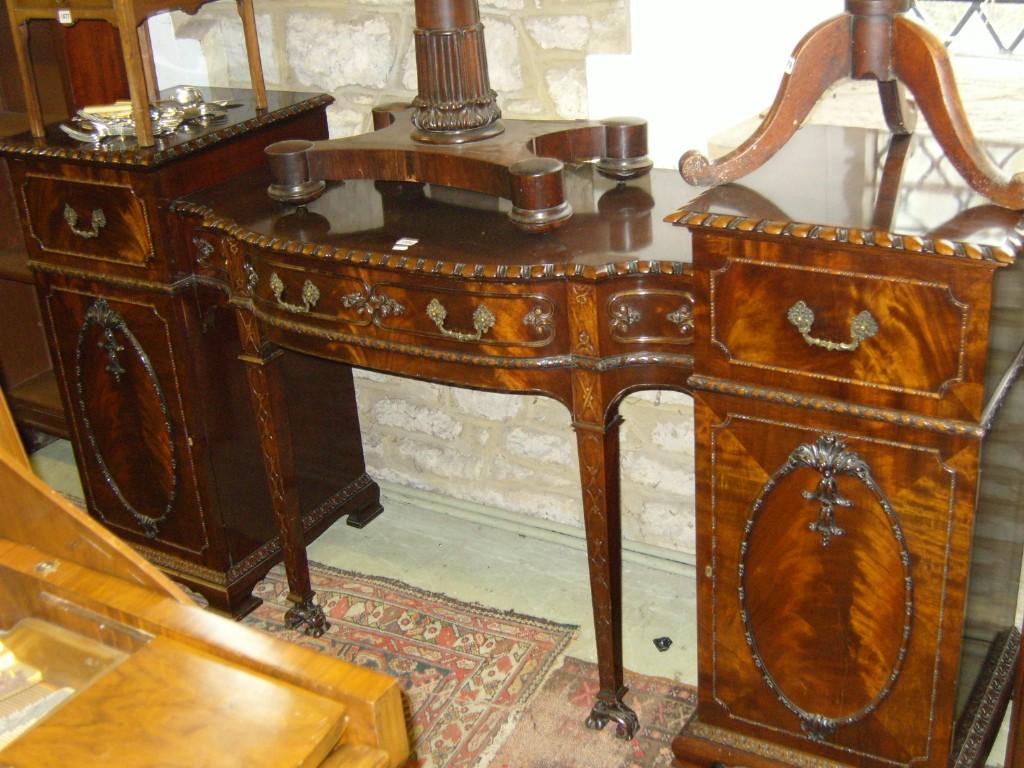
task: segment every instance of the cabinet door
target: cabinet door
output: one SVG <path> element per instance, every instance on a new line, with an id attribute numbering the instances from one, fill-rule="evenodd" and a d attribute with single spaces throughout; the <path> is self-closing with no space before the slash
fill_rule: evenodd
<path id="1" fill-rule="evenodd" d="M 698 396 L 699 476 L 698 519 L 700 536 L 702 720 L 856 765 L 946 765 L 960 645 L 977 442 L 727 397 Z"/>
<path id="2" fill-rule="evenodd" d="M 173 297 L 135 292 L 129 297 L 111 288 L 50 286 L 44 298 L 56 343 L 60 370 L 72 416 L 76 453 L 91 512 L 116 532 L 131 540 L 168 545 L 168 549 L 197 554 L 207 549 L 207 538 L 193 471 L 193 460 L 183 407 L 188 359 L 186 340 Z"/>

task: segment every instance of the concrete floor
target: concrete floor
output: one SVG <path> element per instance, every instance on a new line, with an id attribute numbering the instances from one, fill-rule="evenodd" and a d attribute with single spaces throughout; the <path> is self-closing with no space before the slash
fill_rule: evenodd
<path id="1" fill-rule="evenodd" d="M 426 590 L 443 593 L 461 600 L 581 627 L 567 654 L 585 660 L 597 660 L 585 553 L 579 549 L 422 508 L 388 496 L 386 490 L 382 500 L 386 511 L 361 531 L 338 522 L 308 547 L 310 559 L 326 565 L 399 580 Z M 628 561 L 623 566 L 624 613 L 623 632 L 625 667 L 636 672 L 696 684 L 695 582 L 690 576 Z M 81 498 L 82 494 L 69 443 L 57 440 L 33 454 L 32 461 L 37 474 L 60 491 Z M 674 642 L 668 651 L 659 652 L 652 639 L 667 636 Z"/>

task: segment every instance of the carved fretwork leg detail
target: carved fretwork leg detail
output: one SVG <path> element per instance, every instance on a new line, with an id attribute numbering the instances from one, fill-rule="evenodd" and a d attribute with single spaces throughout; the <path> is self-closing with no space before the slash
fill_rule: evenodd
<path id="1" fill-rule="evenodd" d="M 635 713 L 621 701 L 627 689 L 623 686 L 621 595 L 621 545 L 620 496 L 618 466 L 620 418 L 613 413 L 604 424 L 605 407 L 599 377 L 586 371 L 574 375 L 574 412 L 581 479 L 593 608 L 596 634 L 600 689 L 597 702 L 587 722 L 589 728 L 603 728 L 610 720 L 617 723 L 617 735 L 630 740 L 637 733 L 638 723 Z"/>
<path id="2" fill-rule="evenodd" d="M 267 351 L 261 347 L 240 355 L 246 366 L 253 408 L 256 419 L 272 506 L 279 528 L 283 557 L 289 588 L 289 601 L 294 605 L 286 614 L 286 623 L 291 628 L 302 627 L 308 635 L 321 636 L 328 625 L 322 609 L 314 603 L 301 519 L 301 511 L 294 476 L 291 439 L 284 399 L 282 377 L 280 369 L 281 351 Z M 239 319 L 243 329 L 243 340 L 256 342 L 258 337 L 251 327 L 246 335 L 245 321 L 240 312 Z"/>

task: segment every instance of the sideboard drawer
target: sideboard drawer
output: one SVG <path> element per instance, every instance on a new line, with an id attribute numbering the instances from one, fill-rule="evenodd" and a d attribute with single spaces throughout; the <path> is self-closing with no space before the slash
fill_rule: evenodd
<path id="1" fill-rule="evenodd" d="M 711 274 L 711 340 L 738 366 L 787 375 L 792 381 L 810 386 L 815 379 L 929 397 L 941 397 L 949 385 L 963 378 L 966 341 L 964 333 L 968 308 L 955 299 L 946 283 L 889 276 L 845 273 L 813 266 L 738 260 L 730 260 L 722 270 Z"/>
<path id="2" fill-rule="evenodd" d="M 44 252 L 69 255 L 143 268 L 154 256 L 150 225 L 144 204 L 130 186 L 99 182 L 75 181 L 30 173 L 25 179 L 22 190 L 30 233 Z"/>
<path id="3" fill-rule="evenodd" d="M 465 280 L 424 277 L 413 284 L 391 273 L 369 271 L 354 267 L 322 271 L 257 256 L 253 260 L 254 297 L 263 319 L 270 324 L 286 326 L 297 322 L 335 330 L 337 335 L 353 334 L 355 342 L 373 344 L 372 339 L 400 343 L 412 350 L 419 347 L 452 347 L 489 354 L 500 354 L 515 347 L 523 355 L 534 349 L 538 355 L 556 354 L 564 344 L 564 321 L 558 313 L 560 283 L 526 287 L 512 284 L 483 287 Z"/>

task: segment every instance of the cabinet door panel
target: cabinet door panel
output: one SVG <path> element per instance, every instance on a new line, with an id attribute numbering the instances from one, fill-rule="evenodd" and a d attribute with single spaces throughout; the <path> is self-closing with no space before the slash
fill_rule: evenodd
<path id="1" fill-rule="evenodd" d="M 178 343 L 173 298 L 158 296 L 129 299 L 112 294 L 100 295 L 85 291 L 52 289 L 47 297 L 47 305 L 59 343 L 60 362 L 73 413 L 74 426 L 79 435 L 79 460 L 92 511 L 114 530 L 130 539 L 161 542 L 192 552 L 200 552 L 208 545 L 192 474 L 189 440 L 181 404 L 182 388 L 173 348 Z"/>
<path id="2" fill-rule="evenodd" d="M 704 395 L 697 400 L 698 435 L 709 480 L 699 497 L 702 566 L 709 565 L 711 599 L 702 606 L 701 630 L 710 650 L 702 659 L 703 678 L 709 680 L 701 719 L 759 736 L 787 740 L 795 746 L 847 761 L 852 758 L 907 764 L 941 765 L 951 737 L 945 724 L 952 720 L 969 530 L 967 516 L 975 478 L 959 473 L 962 457 L 977 450 L 967 442 L 946 450 L 938 436 L 911 443 L 885 425 L 840 423 L 822 414 L 819 426 L 806 414 L 798 415 Z"/>

